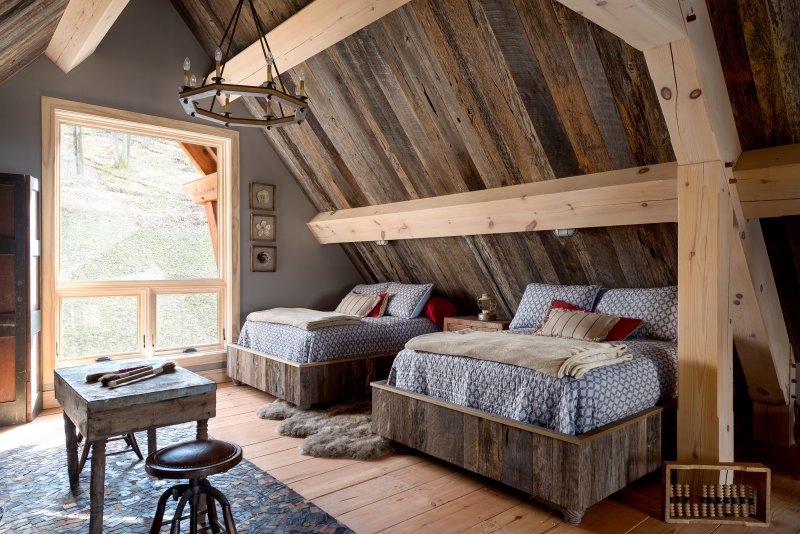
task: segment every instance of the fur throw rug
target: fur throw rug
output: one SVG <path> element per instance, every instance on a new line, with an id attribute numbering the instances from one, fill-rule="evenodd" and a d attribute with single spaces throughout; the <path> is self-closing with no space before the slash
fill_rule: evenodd
<path id="1" fill-rule="evenodd" d="M 301 410 L 289 403 L 279 399 L 260 408 L 257 412 L 258 418 L 282 421 L 275 430 L 282 436 L 305 438 L 299 447 L 300 454 L 317 457 L 347 457 L 359 460 L 371 460 L 391 453 L 394 449 L 391 441 L 371 432 L 371 403 L 370 399 L 353 401 L 324 408 Z"/>

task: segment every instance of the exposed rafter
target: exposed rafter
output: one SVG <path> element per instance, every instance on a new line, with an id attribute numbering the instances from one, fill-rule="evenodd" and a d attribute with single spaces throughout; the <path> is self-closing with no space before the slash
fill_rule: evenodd
<path id="1" fill-rule="evenodd" d="M 93 53 L 130 0 L 70 0 L 66 9 L 46 50 L 46 55 L 67 74 Z"/>
<path id="2" fill-rule="evenodd" d="M 274 55 L 276 66 L 283 72 L 294 67 L 409 2 L 411 0 L 316 0 L 265 35 Z M 258 85 L 266 80 L 265 68 L 260 42 L 255 42 L 227 62 L 224 76 L 228 84 Z M 231 100 L 235 99 L 236 95 L 231 95 Z"/>

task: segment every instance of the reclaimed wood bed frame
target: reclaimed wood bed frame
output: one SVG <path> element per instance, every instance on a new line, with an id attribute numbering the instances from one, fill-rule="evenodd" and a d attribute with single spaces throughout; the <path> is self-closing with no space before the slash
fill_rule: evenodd
<path id="1" fill-rule="evenodd" d="M 394 352 L 308 363 L 297 363 L 235 344 L 230 342 L 227 346 L 227 373 L 236 385 L 243 383 L 304 408 L 321 403 L 370 396 L 370 382 L 387 378 L 397 352 Z"/>
<path id="2" fill-rule="evenodd" d="M 372 383 L 372 429 L 375 433 L 532 495 L 538 501 L 563 513 L 567 523 L 579 524 L 586 509 L 647 474 L 660 468 L 663 456 L 667 459 L 674 455 L 675 403 L 656 407 L 581 435 L 568 435 L 389 386 L 383 381 Z"/>

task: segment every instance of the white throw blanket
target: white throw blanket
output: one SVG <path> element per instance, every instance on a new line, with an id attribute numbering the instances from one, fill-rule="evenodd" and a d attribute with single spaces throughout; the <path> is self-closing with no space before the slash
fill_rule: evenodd
<path id="1" fill-rule="evenodd" d="M 302 308 L 274 308 L 274 309 L 258 311 L 250 313 L 247 317 L 248 321 L 283 324 L 299 328 L 305 330 L 312 330 L 325 327 L 354 324 L 360 324 L 360 318 L 335 312 L 326 312 Z"/>
<path id="2" fill-rule="evenodd" d="M 556 377 L 571 376 L 579 379 L 589 370 L 631 360 L 632 356 L 624 344 L 599 343 L 573 339 L 530 335 L 520 335 L 482 332 L 467 329 L 454 332 L 439 332 L 415 337 L 405 344 L 406 348 L 431 353 L 475 358 L 529 368 Z"/>

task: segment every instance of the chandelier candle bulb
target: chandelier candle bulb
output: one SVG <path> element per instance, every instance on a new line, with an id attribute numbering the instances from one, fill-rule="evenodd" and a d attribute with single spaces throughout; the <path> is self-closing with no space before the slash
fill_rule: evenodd
<path id="1" fill-rule="evenodd" d="M 305 93 L 305 72 L 303 71 L 302 70 L 299 76 L 300 84 L 300 96 L 301 98 L 306 96 Z"/>
<path id="2" fill-rule="evenodd" d="M 184 87 L 188 86 L 189 82 L 189 77 L 190 73 L 191 63 L 190 58 L 186 57 L 183 63 L 183 85 Z"/>
<path id="3" fill-rule="evenodd" d="M 222 56 L 222 51 L 220 47 L 217 47 L 216 51 L 215 52 L 215 61 L 216 77 L 219 78 L 221 77 L 221 65 L 223 54 Z"/>
<path id="4" fill-rule="evenodd" d="M 189 86 L 193 88 L 197 86 L 197 78 L 195 74 L 191 75 L 189 83 Z"/>
<path id="5" fill-rule="evenodd" d="M 272 83 L 274 81 L 273 77 L 272 68 L 274 61 L 271 51 L 267 55 L 267 79 L 268 83 Z"/>

